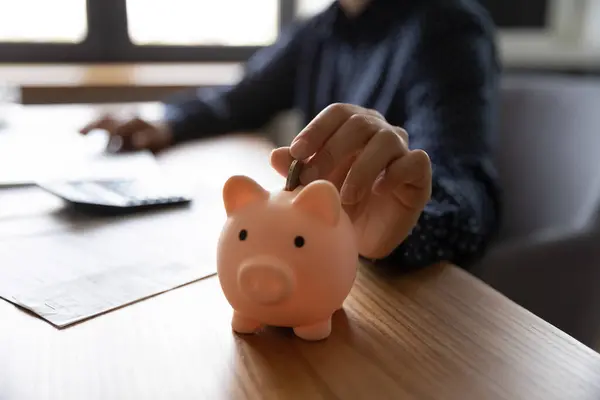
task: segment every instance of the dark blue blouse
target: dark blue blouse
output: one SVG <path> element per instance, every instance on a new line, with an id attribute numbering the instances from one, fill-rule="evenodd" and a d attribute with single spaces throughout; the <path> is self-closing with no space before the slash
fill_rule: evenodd
<path id="1" fill-rule="evenodd" d="M 395 264 L 407 267 L 419 267 L 442 261 L 450 261 L 466 268 L 479 258 L 497 229 L 500 213 L 499 190 L 490 151 L 497 103 L 499 68 L 494 37 L 494 26 L 489 16 L 477 2 L 466 0 L 374 0 L 361 15 L 348 19 L 336 1 L 320 14 L 289 29 L 275 44 L 256 53 L 247 64 L 247 73 L 239 83 L 230 87 L 202 90 L 179 96 L 168 102 L 167 115 L 178 141 L 235 131 L 259 129 L 277 113 L 289 109 L 299 109 L 307 123 L 329 104 L 336 102 L 350 103 L 378 110 L 390 123 L 407 129 L 411 148 L 424 149 L 432 159 L 434 179 L 432 198 L 411 234 L 389 258 Z"/>

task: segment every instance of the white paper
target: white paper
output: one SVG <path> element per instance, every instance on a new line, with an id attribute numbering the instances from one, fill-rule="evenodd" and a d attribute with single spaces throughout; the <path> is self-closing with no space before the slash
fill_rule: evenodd
<path id="1" fill-rule="evenodd" d="M 107 139 L 106 134 L 97 134 L 86 137 L 72 133 L 53 134 L 49 133 L 45 135 L 16 131 L 0 134 L 0 186 L 10 186 L 31 185 L 38 182 L 62 180 L 134 178 L 147 176 L 159 173 L 159 168 L 153 155 L 147 151 L 118 154 L 111 154 L 104 152 Z"/>
<path id="2" fill-rule="evenodd" d="M 11 191 L 26 191 L 31 188 L 20 188 L 0 193 L 0 246 L 0 297 L 31 311 L 57 327 L 64 327 L 211 275 L 216 272 L 216 247 L 220 228 L 225 220 L 220 191 L 203 189 L 202 195 L 187 208 L 139 214 L 115 218 L 76 216 L 61 212 L 62 202 L 43 191 L 18 197 L 9 196 Z M 160 179 L 166 177 L 150 152 L 113 155 L 104 153 L 107 137 L 104 133 L 81 136 L 77 132 L 44 130 L 51 118 L 63 118 L 50 109 L 49 115 L 36 121 L 18 121 L 0 132 L 0 186 L 11 186 L 67 180 L 89 179 L 140 178 Z M 202 212 L 202 210 L 222 210 L 222 212 Z"/>
<path id="3" fill-rule="evenodd" d="M 0 297 L 31 311 L 58 327 L 65 327 L 103 313 L 209 276 L 216 272 L 216 261 L 215 250 L 218 233 L 201 227 L 202 221 L 189 211 L 184 210 L 127 218 L 115 218 L 106 222 L 93 220 L 74 225 L 72 230 L 46 235 L 1 240 L 0 245 Z M 208 225 L 218 227 L 212 220 Z"/>
<path id="4" fill-rule="evenodd" d="M 152 154 L 145 152 L 127 154 L 111 155 L 100 155 L 83 159 L 79 158 L 70 159 L 59 162 L 55 160 L 26 158 L 18 161 L 0 158 L 0 186 L 11 186 L 30 185 L 41 182 L 67 180 L 89 180 L 142 178 L 159 174 L 160 170 Z"/>
<path id="5" fill-rule="evenodd" d="M 132 303 L 164 292 L 197 280 L 204 276 L 189 264 L 161 262 L 148 262 L 148 263 L 118 266 L 111 270 L 103 270 L 93 274 L 79 276 L 71 280 L 48 285 L 12 296 L 14 303 L 33 312 L 58 327 L 64 327 Z"/>

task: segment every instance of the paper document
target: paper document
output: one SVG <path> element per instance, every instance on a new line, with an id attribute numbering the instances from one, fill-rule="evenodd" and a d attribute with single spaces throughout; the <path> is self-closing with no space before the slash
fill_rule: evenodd
<path id="1" fill-rule="evenodd" d="M 146 151 L 127 154 L 109 154 L 104 152 L 106 136 L 87 137 L 71 135 L 29 135 L 24 132 L 0 134 L 0 186 L 8 186 L 31 185 L 41 181 L 91 179 L 135 178 L 158 173 L 159 167 L 152 153 Z"/>
<path id="2" fill-rule="evenodd" d="M 173 289 L 216 273 L 215 249 L 218 232 L 196 229 L 203 221 L 197 221 L 188 211 L 111 220 L 111 222 L 77 226 L 71 230 L 47 235 L 0 240 L 0 297 L 29 310 L 58 327 L 64 327 L 134 302 Z"/>

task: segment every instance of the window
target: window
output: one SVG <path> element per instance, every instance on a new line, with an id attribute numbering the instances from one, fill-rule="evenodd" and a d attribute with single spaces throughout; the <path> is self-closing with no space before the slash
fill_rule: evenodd
<path id="1" fill-rule="evenodd" d="M 243 61 L 259 48 L 274 43 L 280 30 L 296 18 L 307 18 L 319 12 L 336 0 L 143 0 L 0 0 L 0 62 L 111 62 L 156 61 Z M 524 54 L 533 49 L 550 49 L 554 46 L 592 41 L 600 45 L 600 0 L 478 0 L 489 10 L 498 27 L 503 48 L 517 49 Z"/>
<path id="2" fill-rule="evenodd" d="M 205 1 L 175 0 L 152 1 L 144 0 L 126 0 L 126 6 L 129 37 L 134 45 L 165 45 L 198 46 L 206 45 L 217 46 L 264 46 L 272 44 L 277 39 L 279 18 L 279 0 L 244 1 L 234 0 Z"/>
<path id="3" fill-rule="evenodd" d="M 295 15 L 299 18 L 306 18 L 314 15 L 323 10 L 332 3 L 332 0 L 297 0 L 295 7 Z"/>
<path id="4" fill-rule="evenodd" d="M 50 1 L 28 0 L 20 0 L 18 1 L 5 1 L 0 4 L 0 42 L 25 43 L 29 42 L 48 43 L 81 43 L 87 34 L 86 5 L 85 0 L 56 0 Z M 48 18 L 49 15 L 61 15 L 60 21 L 54 18 Z"/>
<path id="5" fill-rule="evenodd" d="M 499 28 L 499 44 L 506 67 L 561 68 L 566 67 L 578 69 L 585 66 L 598 57 L 598 49 L 593 43 L 598 40 L 594 31 L 600 24 L 600 2 L 596 0 L 529 0 L 525 2 L 518 0 L 480 0 L 490 11 Z"/>
<path id="6" fill-rule="evenodd" d="M 0 0 L 0 61 L 7 62 L 120 62 L 143 61 L 239 61 L 247 59 L 256 49 L 273 44 L 282 28 L 293 20 L 296 0 L 262 0 L 258 1 L 236 0 L 116 0 Z"/>
<path id="7" fill-rule="evenodd" d="M 582 23 L 582 11 L 586 4 L 586 0 L 529 0 L 525 2 L 518 0 L 479 0 L 489 10 L 503 36 L 510 37 L 520 40 L 533 40 L 539 42 L 551 40 L 561 40 L 571 37 L 577 26 Z"/>
<path id="8" fill-rule="evenodd" d="M 549 8 L 549 0 L 527 0 L 527 2 L 511 0 L 480 0 L 480 3 L 484 5 L 490 13 L 498 27 L 505 29 L 542 29 L 546 27 L 548 22 L 547 19 Z"/>

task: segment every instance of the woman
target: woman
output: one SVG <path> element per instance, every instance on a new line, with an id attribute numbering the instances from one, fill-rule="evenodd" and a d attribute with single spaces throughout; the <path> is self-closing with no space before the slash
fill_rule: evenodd
<path id="1" fill-rule="evenodd" d="M 448 261 L 467 268 L 482 255 L 496 230 L 499 217 L 499 192 L 490 155 L 490 136 L 492 132 L 499 72 L 492 23 L 483 8 L 473 0 L 338 0 L 320 14 L 293 27 L 273 45 L 259 52 L 249 61 L 245 77 L 237 84 L 224 89 L 204 90 L 168 102 L 165 120 L 156 123 L 140 120 L 118 121 L 108 116 L 92 123 L 83 129 L 83 134 L 99 127 L 121 138 L 126 147 L 157 151 L 176 143 L 229 132 L 258 129 L 280 111 L 295 108 L 304 114 L 306 126 L 287 147 L 276 149 L 271 156 L 272 166 L 284 176 L 292 159 L 304 159 L 307 164 L 301 179 L 304 184 L 314 179 L 326 178 L 337 184 L 347 211 L 354 221 L 362 256 L 408 268 Z"/>

